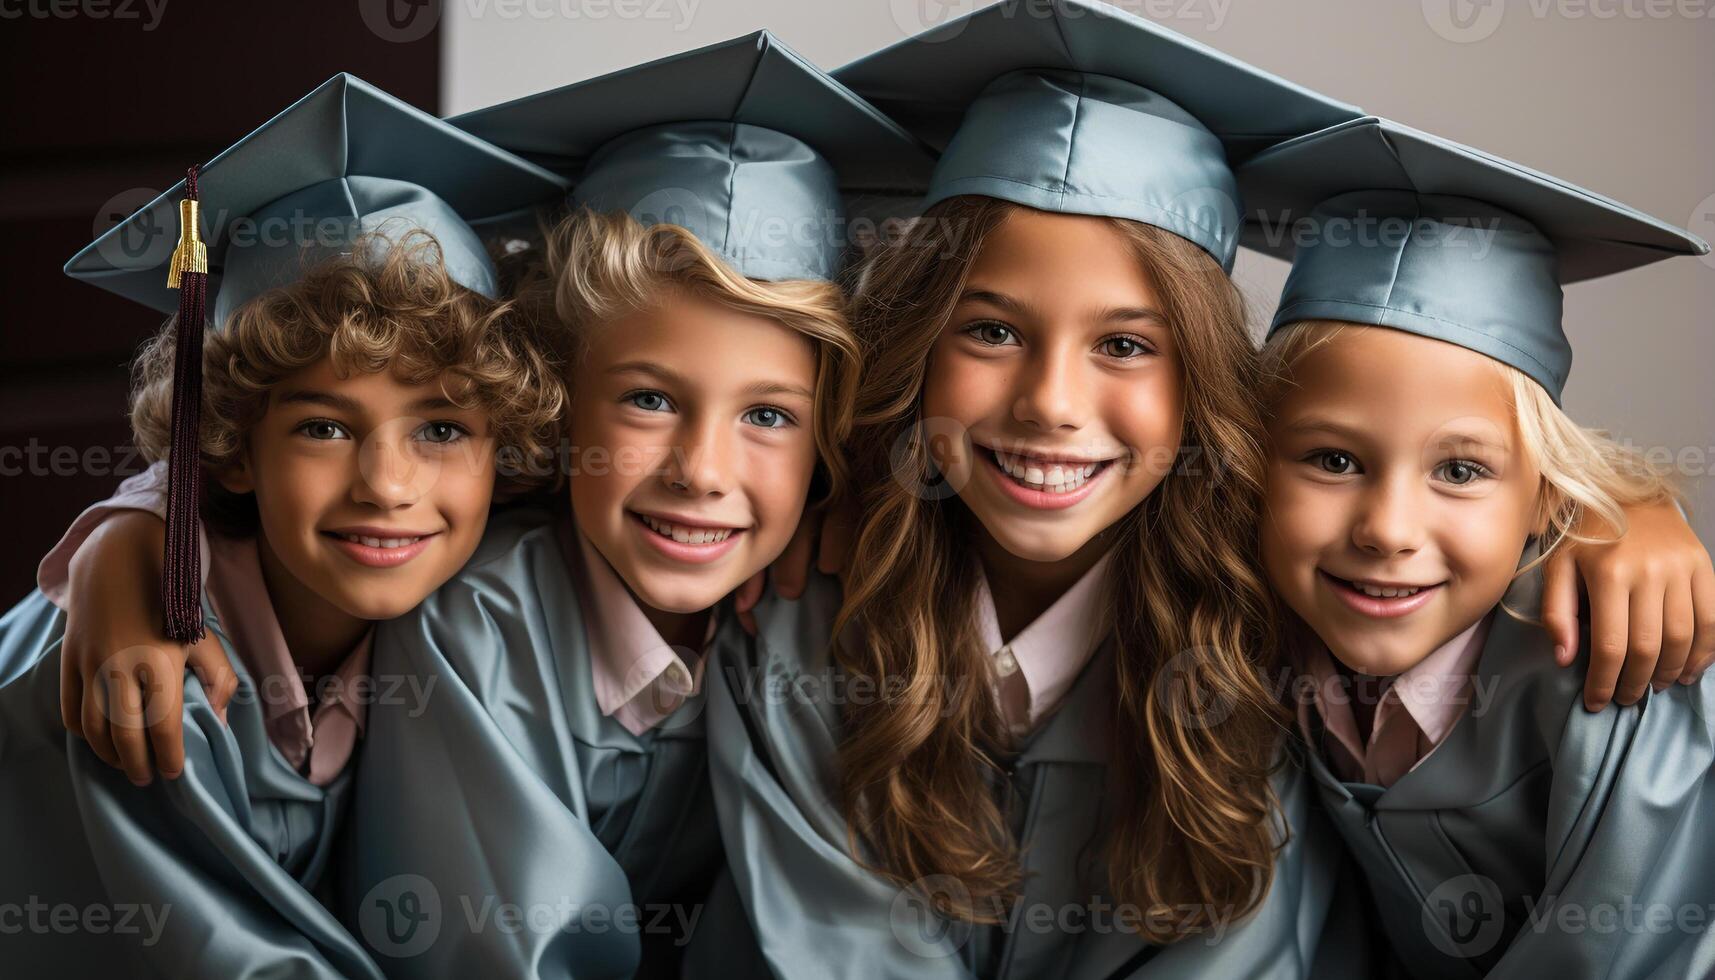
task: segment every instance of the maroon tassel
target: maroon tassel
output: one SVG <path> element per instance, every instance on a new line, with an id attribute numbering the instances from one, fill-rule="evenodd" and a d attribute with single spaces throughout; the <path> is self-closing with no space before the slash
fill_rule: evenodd
<path id="1" fill-rule="evenodd" d="M 185 645 L 201 639 L 204 633 L 200 587 L 199 517 L 202 482 L 200 463 L 200 407 L 202 392 L 202 356 L 207 286 L 207 256 L 198 225 L 198 167 L 192 165 L 187 174 L 186 199 L 181 202 L 181 233 L 169 273 L 169 286 L 181 289 L 176 331 L 166 528 L 162 575 L 162 599 L 167 637 Z"/>

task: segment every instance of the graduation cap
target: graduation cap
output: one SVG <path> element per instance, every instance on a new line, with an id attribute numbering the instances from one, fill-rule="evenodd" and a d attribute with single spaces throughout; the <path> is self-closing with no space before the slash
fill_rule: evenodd
<path id="1" fill-rule="evenodd" d="M 1360 112 L 1116 8 L 1088 0 L 1005 0 L 876 52 L 834 72 L 839 79 L 937 149 L 943 149 L 924 206 L 962 194 L 983 195 L 1049 211 L 1133 219 L 1171 231 L 1201 246 L 1230 271 L 1240 224 L 1238 192 L 1229 166 L 1271 145 L 1360 116 Z"/>
<path id="2" fill-rule="evenodd" d="M 1562 329 L 1562 284 L 1626 270 L 1668 257 L 1707 254 L 1708 244 L 1685 231 L 1590 191 L 1495 156 L 1381 118 L 1367 117 L 1296 139 L 1260 154 L 1238 171 L 1250 203 L 1245 244 L 1294 262 L 1270 331 L 1305 319 L 1332 319 L 1394 328 L 1465 346 L 1525 372 L 1559 400 L 1570 367 L 1572 352 Z"/>
<path id="3" fill-rule="evenodd" d="M 449 122 L 573 180 L 572 204 L 601 212 L 624 211 L 646 224 L 669 223 L 686 227 L 745 276 L 765 280 L 833 278 L 846 246 L 841 194 L 921 194 L 934 161 L 931 152 L 892 121 L 767 32 L 763 31 L 452 118 Z"/>
<path id="4" fill-rule="evenodd" d="M 451 279 L 484 296 L 496 296 L 496 272 L 471 224 L 498 219 L 563 195 L 566 185 L 559 177 L 449 125 L 349 75 L 340 73 L 200 167 L 191 167 L 186 179 L 85 247 L 65 265 L 66 273 L 163 312 L 178 311 L 163 594 L 169 637 L 185 643 L 202 635 L 198 529 L 202 334 L 207 304 L 213 302 L 213 328 L 221 329 L 233 311 L 270 289 L 291 283 L 322 259 L 351 252 L 363 235 L 366 241 L 398 241 L 418 230 L 434 236 Z"/>

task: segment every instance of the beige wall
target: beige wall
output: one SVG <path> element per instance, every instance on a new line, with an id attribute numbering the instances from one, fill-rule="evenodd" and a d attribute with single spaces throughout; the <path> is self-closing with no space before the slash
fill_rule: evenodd
<path id="1" fill-rule="evenodd" d="M 1276 73 L 1381 114 L 1555 174 L 1715 240 L 1715 0 L 1387 0 L 1122 0 L 1117 4 Z M 823 67 L 833 67 L 981 3 L 931 0 L 444 0 L 445 111 L 468 110 L 765 27 Z M 1682 464 L 1699 533 L 1715 542 L 1715 455 L 1715 263 L 1715 258 L 1679 259 L 1567 290 L 1567 328 L 1577 355 L 1565 402 L 1575 418 L 1670 453 Z M 1246 253 L 1235 272 L 1262 321 L 1284 278 L 1284 264 Z"/>

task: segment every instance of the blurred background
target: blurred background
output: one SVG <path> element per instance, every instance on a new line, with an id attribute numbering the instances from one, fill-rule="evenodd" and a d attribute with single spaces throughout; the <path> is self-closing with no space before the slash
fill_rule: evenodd
<path id="1" fill-rule="evenodd" d="M 7 141 L 0 153 L 0 285 L 7 302 L 0 338 L 0 513 L 19 518 L 0 563 L 0 596 L 8 605 L 32 587 L 36 562 L 77 513 L 134 471 L 124 413 L 129 357 L 160 322 L 155 314 L 63 277 L 60 267 L 76 250 L 205 160 L 337 71 L 349 71 L 424 109 L 443 114 L 465 111 L 766 27 L 828 69 L 988 3 L 971 0 L 330 0 L 313 4 L 241 4 L 211 0 L 0 0 L 0 71 L 8 82 Z M 1318 0 L 1119 0 L 1113 4 L 1338 99 L 1551 173 L 1715 240 L 1715 28 L 1715 0 Z M 1706 543 L 1715 538 L 1715 390 L 1715 258 L 1679 259 L 1567 289 L 1567 319 L 1576 358 L 1565 401 L 1574 419 L 1609 429 L 1676 468 L 1689 491 L 1693 523 Z M 1285 278 L 1285 264 L 1242 252 L 1236 272 L 1260 329 Z"/>

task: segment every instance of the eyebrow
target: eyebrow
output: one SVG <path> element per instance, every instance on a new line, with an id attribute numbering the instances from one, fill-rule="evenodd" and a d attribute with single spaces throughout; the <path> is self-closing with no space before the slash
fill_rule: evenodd
<path id="1" fill-rule="evenodd" d="M 1358 440 L 1365 438 L 1367 434 L 1365 430 L 1359 427 L 1342 423 L 1325 417 L 1309 416 L 1293 420 L 1285 426 L 1287 431 L 1295 433 L 1304 433 L 1321 432 L 1347 439 Z"/>
<path id="2" fill-rule="evenodd" d="M 356 400 L 344 395 L 316 389 L 290 389 L 279 395 L 276 402 L 280 405 L 313 405 L 353 414 L 360 414 L 364 409 Z M 407 406 L 414 411 L 428 411 L 458 409 L 458 405 L 443 395 L 431 395 L 419 399 Z"/>
<path id="3" fill-rule="evenodd" d="M 995 306 L 1017 316 L 1031 316 L 1034 311 L 1030 305 L 1008 295 L 987 289 L 967 289 L 959 296 L 958 303 L 980 302 Z M 1147 307 L 1110 307 L 1102 310 L 1094 317 L 1094 322 L 1111 323 L 1133 323 L 1144 321 L 1163 327 L 1167 326 L 1167 318 L 1157 310 Z"/>
<path id="4" fill-rule="evenodd" d="M 656 378 L 668 384 L 686 385 L 687 379 L 677 372 L 653 363 L 633 360 L 615 364 L 606 369 L 608 375 L 641 374 Z M 814 392 L 805 386 L 765 380 L 758 380 L 748 384 L 741 390 L 746 396 L 791 395 L 800 397 L 807 401 L 814 401 Z"/>

